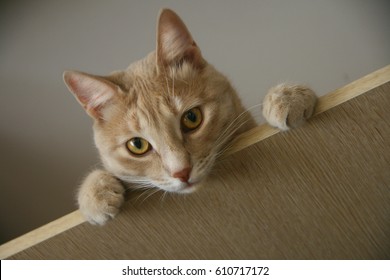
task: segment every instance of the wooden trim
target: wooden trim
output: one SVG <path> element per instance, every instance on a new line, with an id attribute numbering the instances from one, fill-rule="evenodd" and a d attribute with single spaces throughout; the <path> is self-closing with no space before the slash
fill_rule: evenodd
<path id="1" fill-rule="evenodd" d="M 29 232 L 6 243 L 0 246 L 0 259 L 5 259 L 15 254 L 35 245 L 63 232 L 84 222 L 85 220 L 79 210 L 70 213 L 45 225 L 38 228 Z"/>
<path id="2" fill-rule="evenodd" d="M 78 225 L 85 221 L 81 213 L 77 210 L 28 233 L 6 243 L 0 246 L 0 259 L 4 259 L 46 240 Z M 387 66 L 364 77 L 324 96 L 320 97 L 316 109 L 315 114 L 321 113 L 364 93 L 382 85 L 390 81 L 390 65 Z M 226 154 L 232 154 L 271 136 L 280 131 L 265 124 L 257 127 L 240 135 Z"/>

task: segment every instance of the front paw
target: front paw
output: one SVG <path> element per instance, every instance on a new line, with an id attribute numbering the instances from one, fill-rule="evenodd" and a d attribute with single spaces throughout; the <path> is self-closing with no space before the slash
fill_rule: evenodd
<path id="1" fill-rule="evenodd" d="M 124 202 L 124 194 L 125 190 L 122 184 L 114 177 L 106 171 L 100 170 L 95 170 L 88 175 L 79 189 L 78 200 L 79 207 L 81 212 L 90 223 L 103 225 L 109 219 L 114 217 L 119 213 L 120 209 Z"/>
<path id="2" fill-rule="evenodd" d="M 270 89 L 264 100 L 263 107 L 263 115 L 269 124 L 283 130 L 299 126 L 307 119 L 311 117 L 313 113 L 317 99 L 315 93 L 308 87 L 300 85 L 291 85 L 281 84 Z"/>

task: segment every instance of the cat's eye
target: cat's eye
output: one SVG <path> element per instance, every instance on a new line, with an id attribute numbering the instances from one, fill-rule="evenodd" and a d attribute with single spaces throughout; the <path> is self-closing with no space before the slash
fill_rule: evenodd
<path id="1" fill-rule="evenodd" d="M 201 125 L 203 118 L 201 110 L 197 107 L 196 107 L 194 108 L 193 108 L 184 113 L 181 119 L 181 126 L 183 131 L 185 132 L 189 132 L 196 129 Z"/>
<path id="2" fill-rule="evenodd" d="M 149 151 L 151 150 L 151 146 L 148 141 L 147 141 L 144 139 L 139 137 L 135 137 L 135 138 L 130 139 L 126 144 L 128 150 L 133 154 L 137 156 L 140 156 L 145 154 Z"/>

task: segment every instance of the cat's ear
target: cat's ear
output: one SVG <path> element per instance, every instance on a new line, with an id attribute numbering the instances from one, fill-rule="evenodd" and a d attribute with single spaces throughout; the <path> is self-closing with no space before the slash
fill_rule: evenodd
<path id="1" fill-rule="evenodd" d="M 118 87 L 109 81 L 101 77 L 91 75 L 84 73 L 73 71 L 65 71 L 63 75 L 64 81 L 68 88 L 74 95 L 79 102 L 90 116 L 96 119 L 103 119 L 102 109 L 111 101 L 118 91 Z"/>
<path id="2" fill-rule="evenodd" d="M 183 61 L 187 61 L 197 68 L 201 68 L 205 63 L 201 55 L 201 52 L 184 23 L 176 13 L 168 9 L 162 9 L 158 18 L 157 33 L 157 63 L 159 67 L 163 67 L 175 65 L 180 65 Z"/>

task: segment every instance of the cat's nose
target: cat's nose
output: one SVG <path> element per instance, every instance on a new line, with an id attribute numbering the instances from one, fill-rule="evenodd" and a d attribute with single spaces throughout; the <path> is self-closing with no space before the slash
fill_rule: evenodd
<path id="1" fill-rule="evenodd" d="M 180 171 L 173 173 L 172 176 L 174 178 L 178 178 L 180 181 L 188 183 L 188 182 L 192 168 L 190 167 L 186 167 L 188 168 L 185 168 Z"/>

